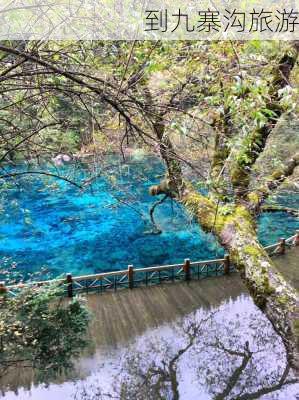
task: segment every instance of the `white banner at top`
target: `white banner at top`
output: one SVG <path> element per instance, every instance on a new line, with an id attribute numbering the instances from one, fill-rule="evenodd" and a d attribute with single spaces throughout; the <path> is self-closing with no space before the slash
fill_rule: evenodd
<path id="1" fill-rule="evenodd" d="M 263 0 L 241 1 L 224 1 L 216 0 L 212 1 L 187 0 L 183 1 L 169 0 L 145 0 L 141 1 L 131 0 L 0 0 L 0 39 L 25 40 L 91 40 L 95 39 L 106 40 L 242 40 L 258 39 L 263 40 L 299 40 L 299 1 L 288 0 L 282 1 Z"/>

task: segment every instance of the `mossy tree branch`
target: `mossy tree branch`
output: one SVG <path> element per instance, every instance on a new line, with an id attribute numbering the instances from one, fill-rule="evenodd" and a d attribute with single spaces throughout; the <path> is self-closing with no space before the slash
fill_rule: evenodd
<path id="1" fill-rule="evenodd" d="M 159 115 L 153 124 L 153 129 L 157 138 L 159 142 L 159 148 L 161 156 L 166 165 L 167 169 L 167 177 L 164 183 L 167 182 L 167 188 L 165 187 L 164 193 L 169 195 L 172 197 L 180 197 L 183 186 L 182 171 L 180 162 L 175 156 L 174 148 L 170 139 L 168 135 L 165 131 L 165 123 L 163 117 L 163 115 Z"/>
<path id="2" fill-rule="evenodd" d="M 286 207 L 281 206 L 277 205 L 263 205 L 261 208 L 261 212 L 285 212 L 290 214 L 296 217 L 299 217 L 299 210 L 297 209 Z"/>
<path id="3" fill-rule="evenodd" d="M 237 268 L 251 295 L 256 305 L 262 309 L 283 341 L 286 349 L 288 361 L 292 367 L 299 371 L 299 335 L 298 324 L 299 306 L 298 293 L 282 276 L 276 269 L 272 261 L 258 241 L 256 229 L 256 213 L 252 211 L 251 196 L 247 196 L 251 175 L 251 169 L 258 157 L 264 150 L 266 142 L 283 110 L 279 103 L 280 97 L 278 92 L 288 84 L 290 75 L 298 55 L 299 45 L 295 45 L 289 54 L 284 55 L 274 72 L 275 74 L 270 91 L 270 99 L 266 109 L 271 110 L 265 114 L 267 121 L 262 127 L 256 129 L 244 140 L 242 148 L 237 157 L 230 172 L 231 182 L 237 199 L 247 200 L 224 204 L 212 193 L 208 196 L 201 195 L 191 184 L 183 179 L 179 161 L 170 159 L 168 154 L 172 154 L 173 147 L 169 137 L 165 134 L 165 127 L 162 121 L 157 121 L 154 127 L 156 134 L 164 144 L 160 147 L 161 156 L 167 166 L 168 174 L 167 179 L 151 189 L 151 195 L 167 194 L 181 202 L 206 232 L 212 232 L 229 253 L 231 260 Z M 295 166 L 295 161 L 287 164 L 280 173 L 272 177 L 269 181 L 268 189 L 279 185 L 287 174 L 290 175 Z M 214 172 L 222 168 L 228 156 L 227 148 L 220 156 L 219 161 L 214 160 Z M 224 137 L 219 137 L 216 151 L 220 151 Z M 172 186 L 173 181 L 181 184 Z"/>
<path id="4" fill-rule="evenodd" d="M 299 166 L 299 152 L 291 158 L 283 165 L 272 173 L 269 177 L 267 177 L 265 181 L 261 186 L 254 190 L 250 192 L 247 196 L 247 200 L 249 203 L 249 208 L 253 210 L 258 211 L 263 202 L 289 177 L 294 173 L 295 168 Z"/>
<path id="5" fill-rule="evenodd" d="M 264 149 L 268 138 L 272 132 L 283 112 L 283 107 L 280 103 L 280 91 L 289 84 L 290 75 L 296 63 L 298 57 L 299 47 L 299 42 L 296 40 L 288 53 L 284 54 L 276 68 L 275 66 L 273 73 L 274 77 L 269 92 L 269 99 L 265 107 L 261 112 L 265 118 L 265 122 L 250 133 L 243 140 L 240 151 L 238 152 L 236 156 L 230 172 L 232 184 L 238 197 L 243 197 L 246 195 L 250 181 L 252 167 L 255 163 L 257 159 Z"/>
<path id="6" fill-rule="evenodd" d="M 231 117 L 231 109 L 229 105 L 225 104 L 223 106 L 223 111 L 218 118 L 214 118 L 213 127 L 215 127 L 215 138 L 213 158 L 211 168 L 211 176 L 216 185 L 223 172 L 225 163 L 230 153 L 229 141 L 233 135 L 233 125 Z M 223 85 L 221 81 L 221 92 L 224 99 L 225 95 Z"/>
<path id="7" fill-rule="evenodd" d="M 298 293 L 283 277 L 277 270 L 272 261 L 258 241 L 256 230 L 256 222 L 253 214 L 245 205 L 232 204 L 229 210 L 226 205 L 221 205 L 217 208 L 213 200 L 207 198 L 189 188 L 182 200 L 184 205 L 192 214 L 206 231 L 212 231 L 222 245 L 228 250 L 231 260 L 237 268 L 251 295 L 256 305 L 264 311 L 276 331 L 282 338 L 287 352 L 288 362 L 299 372 L 299 333 L 298 326 L 299 304 Z"/>

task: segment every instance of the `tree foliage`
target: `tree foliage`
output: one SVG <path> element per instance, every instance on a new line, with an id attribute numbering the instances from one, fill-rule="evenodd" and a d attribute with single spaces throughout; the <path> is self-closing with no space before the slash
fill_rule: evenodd
<path id="1" fill-rule="evenodd" d="M 17 367 L 26 368 L 33 368 L 42 379 L 52 377 L 59 373 L 72 367 L 74 359 L 87 344 L 85 336 L 88 326 L 89 314 L 83 302 L 78 297 L 69 302 L 62 297 L 61 289 L 54 286 L 49 288 L 23 289 L 17 296 L 13 297 L 2 295 L 0 299 L 0 379 L 12 369 Z"/>

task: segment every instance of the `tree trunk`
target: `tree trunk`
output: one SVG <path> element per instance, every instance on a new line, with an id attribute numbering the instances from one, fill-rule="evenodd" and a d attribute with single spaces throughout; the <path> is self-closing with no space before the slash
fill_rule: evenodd
<path id="1" fill-rule="evenodd" d="M 177 159 L 175 155 L 172 143 L 168 136 L 165 132 L 165 123 L 162 116 L 158 116 L 153 124 L 153 128 L 156 136 L 159 142 L 159 150 L 162 158 L 165 163 L 167 170 L 166 176 L 160 184 L 151 187 L 150 190 L 151 195 L 155 195 L 164 194 L 170 197 L 180 199 L 180 195 L 183 190 L 184 186 L 184 181 L 183 183 L 181 164 Z"/>
<path id="2" fill-rule="evenodd" d="M 232 261 L 238 270 L 257 306 L 267 315 L 275 330 L 283 340 L 287 353 L 287 357 L 291 366 L 299 373 L 299 301 L 297 292 L 283 277 L 277 270 L 272 261 L 258 241 L 254 218 L 244 205 L 234 205 L 217 207 L 213 201 L 192 190 L 186 190 L 182 202 L 195 217 L 203 228 L 207 231 L 212 231 L 221 243 L 228 251 Z"/>
<path id="3" fill-rule="evenodd" d="M 281 337 L 286 348 L 290 364 L 299 371 L 299 355 L 298 351 L 299 339 L 298 330 L 296 333 L 296 313 L 299 318 L 299 309 L 298 294 L 294 288 L 289 284 L 285 280 L 275 267 L 272 261 L 259 243 L 256 235 L 243 229 L 241 221 L 236 224 L 227 224 L 220 233 L 223 243 L 228 250 L 231 257 L 232 261 L 240 272 L 242 277 L 254 300 L 256 305 L 262 309 L 272 323 L 276 331 Z"/>

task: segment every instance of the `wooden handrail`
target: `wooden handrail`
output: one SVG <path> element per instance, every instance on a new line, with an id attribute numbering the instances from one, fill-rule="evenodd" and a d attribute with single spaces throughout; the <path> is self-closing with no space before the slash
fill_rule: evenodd
<path id="1" fill-rule="evenodd" d="M 224 262 L 224 258 L 220 259 L 217 259 L 201 261 L 190 262 L 190 265 L 207 265 L 211 264 L 220 263 Z"/>
<path id="2" fill-rule="evenodd" d="M 76 282 L 87 281 L 92 281 L 108 279 L 111 277 L 120 276 L 128 276 L 128 280 L 130 273 L 130 268 L 125 270 L 114 271 L 88 275 L 78 276 L 72 277 L 72 282 L 73 286 Z M 57 278 L 57 279 L 34 282 L 26 283 L 22 283 L 11 285 L 5 286 L 8 292 L 15 289 L 20 289 L 26 287 L 36 287 L 43 286 L 49 284 L 70 284 L 66 278 Z M 134 268 L 134 274 L 143 273 L 152 273 L 156 272 L 167 271 L 175 268 L 182 269 L 184 268 L 184 263 L 180 263 L 178 264 L 173 264 L 161 266 L 146 267 L 140 268 Z M 208 260 L 204 260 L 190 262 L 190 266 L 208 266 L 213 264 L 217 264 L 222 265 L 226 260 L 226 258 L 222 258 L 220 259 Z M 297 241 L 299 237 L 299 231 L 296 231 L 296 234 L 292 236 L 287 239 L 283 239 L 284 245 L 290 243 L 296 245 Z M 282 245 L 282 238 L 280 241 L 274 244 L 263 247 L 266 250 L 278 249 L 277 248 Z"/>

